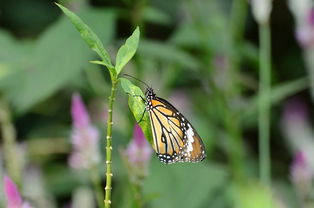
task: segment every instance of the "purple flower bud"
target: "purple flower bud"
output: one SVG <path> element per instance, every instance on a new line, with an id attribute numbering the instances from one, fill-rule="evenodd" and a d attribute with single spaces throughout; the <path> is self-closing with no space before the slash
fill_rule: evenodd
<path id="1" fill-rule="evenodd" d="M 306 105 L 299 100 L 295 99 L 290 101 L 285 105 L 283 113 L 282 126 L 282 130 L 283 132 L 289 140 L 293 147 L 297 147 L 297 149 L 303 149 L 302 145 L 306 143 L 309 143 L 312 139 L 312 131 L 311 126 L 309 122 L 307 114 L 308 114 Z"/>
<path id="2" fill-rule="evenodd" d="M 307 108 L 305 104 L 299 100 L 295 99 L 292 100 L 291 100 L 285 105 L 284 110 L 284 115 L 283 119 L 288 123 L 292 125 L 299 123 L 303 124 L 303 123 L 307 122 L 308 117 L 307 119 L 308 112 Z"/>
<path id="3" fill-rule="evenodd" d="M 293 164 L 291 167 L 291 173 L 292 179 L 296 185 L 305 187 L 299 189 L 305 190 L 307 185 L 305 181 L 309 180 L 310 175 L 314 173 L 314 149 L 313 134 L 312 127 L 309 121 L 308 115 L 308 111 L 306 105 L 299 100 L 295 99 L 290 101 L 285 105 L 282 123 L 282 130 L 283 134 L 287 137 L 289 143 L 292 149 L 298 152 L 295 157 Z"/>
<path id="4" fill-rule="evenodd" d="M 138 167 L 145 167 L 148 163 L 151 157 L 152 153 L 152 149 L 150 145 L 145 138 L 141 128 L 136 124 L 134 128 L 134 131 L 133 138 L 125 151 L 125 154 L 128 158 L 128 162 L 129 160 L 130 164 Z"/>
<path id="5" fill-rule="evenodd" d="M 72 105 L 71 112 L 74 126 L 78 128 L 85 126 L 86 126 L 90 123 L 90 119 L 83 102 L 79 94 L 77 93 L 75 93 L 72 97 Z"/>
<path id="6" fill-rule="evenodd" d="M 8 176 L 4 176 L 4 189 L 7 201 L 7 208 L 31 208 L 31 207 L 27 202 L 23 202 L 20 194 L 16 185 Z"/>
<path id="7" fill-rule="evenodd" d="M 298 20 L 299 23 L 296 32 L 296 37 L 300 44 L 302 46 L 305 48 L 310 48 L 314 46 L 314 8 L 312 7 L 308 8 L 305 8 L 308 10 L 304 11 L 306 15 L 301 19 L 303 20 Z"/>
<path id="8" fill-rule="evenodd" d="M 73 128 L 71 138 L 72 140 L 73 150 L 70 156 L 69 162 L 71 167 L 79 169 L 87 169 L 94 165 L 96 165 L 100 162 L 99 139 L 99 132 L 95 127 L 91 125 L 90 121 L 89 116 L 83 103 L 79 95 L 75 94 L 72 100 L 72 110 Z"/>
<path id="9" fill-rule="evenodd" d="M 301 152 L 297 152 L 294 158 L 293 165 L 292 164 L 292 169 L 296 169 L 300 168 L 301 169 L 305 169 L 307 166 L 307 164 L 304 153 L 300 151 Z"/>
<path id="10" fill-rule="evenodd" d="M 311 189 L 311 185 L 313 178 L 314 175 L 309 164 L 309 160 L 307 159 L 306 154 L 302 151 L 298 151 L 300 152 L 297 152 L 294 158 L 291 168 L 291 179 L 294 185 L 296 186 L 297 190 L 302 197 L 304 197 L 308 194 Z"/>
<path id="11" fill-rule="evenodd" d="M 314 8 L 310 8 L 310 10 L 308 16 L 308 24 L 313 27 L 314 27 Z"/>

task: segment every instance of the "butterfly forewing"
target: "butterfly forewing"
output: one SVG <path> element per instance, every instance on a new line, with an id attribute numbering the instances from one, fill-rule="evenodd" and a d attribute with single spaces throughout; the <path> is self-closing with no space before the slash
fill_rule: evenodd
<path id="1" fill-rule="evenodd" d="M 160 161 L 165 163 L 184 162 L 197 162 L 203 160 L 205 157 L 205 150 L 204 145 L 200 137 L 188 120 L 172 105 L 168 102 L 162 98 L 156 97 L 151 88 L 147 96 L 146 106 L 149 114 L 154 141 L 154 148 Z"/>

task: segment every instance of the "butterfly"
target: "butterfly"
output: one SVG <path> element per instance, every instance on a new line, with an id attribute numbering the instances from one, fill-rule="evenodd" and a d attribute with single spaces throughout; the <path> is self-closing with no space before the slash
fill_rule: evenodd
<path id="1" fill-rule="evenodd" d="M 160 161 L 167 164 L 179 162 L 198 162 L 203 160 L 206 156 L 204 143 L 192 125 L 174 106 L 164 99 L 156 96 L 153 89 L 144 82 L 130 75 L 124 74 L 125 75 L 133 78 L 145 84 L 147 87 L 145 94 L 146 99 L 140 96 L 145 104 L 145 109 L 141 119 L 137 122 L 141 122 L 146 111 L 148 111 L 150 120 L 153 139 L 153 147 Z"/>
<path id="2" fill-rule="evenodd" d="M 174 106 L 164 99 L 157 97 L 152 88 L 148 87 L 145 93 L 146 98 L 145 103 L 146 109 L 149 113 L 150 120 L 152 133 L 153 137 L 154 148 L 160 161 L 167 164 L 178 162 L 197 162 L 201 161 L 206 157 L 205 148 L 202 140 L 192 125 Z"/>

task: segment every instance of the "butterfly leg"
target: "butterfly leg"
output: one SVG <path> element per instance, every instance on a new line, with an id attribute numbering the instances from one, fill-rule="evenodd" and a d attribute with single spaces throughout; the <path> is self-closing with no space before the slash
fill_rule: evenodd
<path id="1" fill-rule="evenodd" d="M 144 103 L 146 102 L 145 98 L 144 98 L 140 95 L 133 95 L 127 92 L 126 93 L 127 95 L 135 97 L 140 97 Z"/>
<path id="2" fill-rule="evenodd" d="M 136 122 L 139 124 L 143 119 L 146 111 L 146 108 L 145 108 L 143 113 L 142 114 L 140 121 Z M 142 99 L 143 103 L 146 103 L 146 100 L 140 95 L 131 95 L 134 97 L 140 97 Z M 128 93 L 126 94 L 130 95 L 132 94 Z"/>
<path id="3" fill-rule="evenodd" d="M 137 122 L 138 124 L 143 120 L 146 110 L 146 108 L 145 108 L 143 113 L 142 114 L 141 118 L 139 122 Z"/>
<path id="4" fill-rule="evenodd" d="M 140 97 L 145 104 L 146 100 L 140 95 L 133 95 L 133 97 Z"/>
<path id="5" fill-rule="evenodd" d="M 146 110 L 146 108 L 144 108 L 144 112 L 142 114 L 141 118 L 139 122 L 137 122 L 138 124 L 143 120 Z M 135 97 L 140 97 L 142 99 L 143 103 L 146 103 L 146 100 L 140 95 L 132 95 Z"/>

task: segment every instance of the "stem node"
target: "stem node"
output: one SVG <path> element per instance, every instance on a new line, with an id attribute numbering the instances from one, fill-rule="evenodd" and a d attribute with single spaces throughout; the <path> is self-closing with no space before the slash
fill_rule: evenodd
<path id="1" fill-rule="evenodd" d="M 112 186 L 111 188 L 113 174 L 112 173 L 112 166 L 111 168 L 112 160 L 111 158 L 112 154 L 112 140 L 111 142 L 112 136 L 112 127 L 113 123 L 112 118 L 112 113 L 113 105 L 115 98 L 115 94 L 117 83 L 116 78 L 112 76 L 112 83 L 111 94 L 109 98 L 109 102 L 108 117 L 107 123 L 106 150 L 106 174 L 105 172 L 106 177 L 105 196 L 105 201 L 104 199 L 105 207 L 106 208 L 110 208 L 111 206 L 111 194 Z"/>

